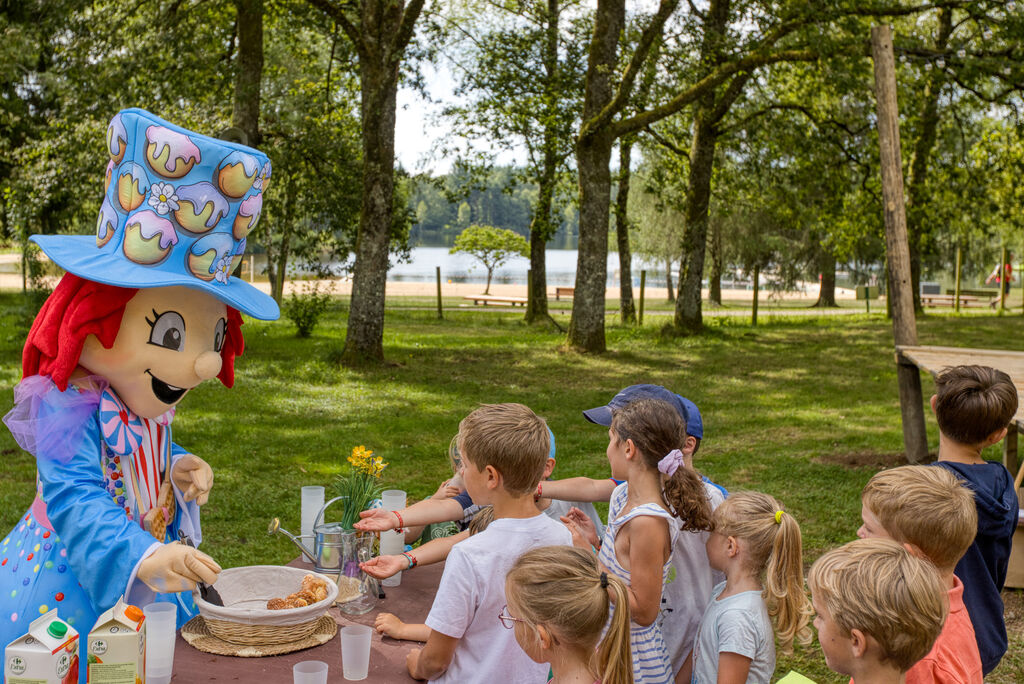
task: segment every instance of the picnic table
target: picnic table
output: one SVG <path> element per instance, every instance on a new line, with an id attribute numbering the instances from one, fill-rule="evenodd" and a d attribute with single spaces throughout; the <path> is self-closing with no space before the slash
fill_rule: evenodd
<path id="1" fill-rule="evenodd" d="M 942 306 L 951 307 L 955 306 L 956 295 L 952 294 L 920 294 L 922 306 L 929 306 L 938 307 Z M 990 305 L 992 300 L 988 297 L 983 298 L 976 295 L 962 294 L 959 297 L 960 304 L 966 307 L 975 306 Z"/>
<path id="2" fill-rule="evenodd" d="M 260 682 L 278 684 L 292 681 L 292 668 L 296 663 L 308 660 L 320 660 L 329 664 L 328 682 L 343 682 L 339 631 L 330 641 L 323 645 L 283 655 L 254 658 L 223 656 L 206 653 L 192 647 L 179 634 L 176 641 L 172 683 L 208 682 Z M 332 607 L 329 612 L 339 625 L 360 624 L 373 626 L 377 613 L 390 611 L 406 622 L 421 623 L 426 620 L 443 571 L 444 563 L 415 568 L 403 573 L 400 587 L 384 587 L 386 598 L 378 601 L 375 609 L 361 616 L 349 616 Z M 406 669 L 406 655 L 412 648 L 423 647 L 420 643 L 393 639 L 373 633 L 367 684 L 405 682 L 413 682 Z M 290 566 L 312 570 L 312 566 L 300 557 L 290 562 Z"/>
<path id="3" fill-rule="evenodd" d="M 951 366 L 976 364 L 988 366 L 1007 372 L 1017 389 L 1019 404 L 1017 412 L 1010 421 L 1008 433 L 1003 443 L 1003 463 L 1012 474 L 1018 473 L 1018 433 L 1024 432 L 1024 352 L 1000 350 L 933 346 L 912 346 L 896 345 L 897 362 L 913 364 L 935 376 L 944 369 Z"/>
<path id="4" fill-rule="evenodd" d="M 511 296 L 485 295 L 467 295 L 462 298 L 468 300 L 472 300 L 475 305 L 481 304 L 485 306 L 489 304 L 507 304 L 513 306 L 525 306 L 528 302 L 527 297 Z"/>

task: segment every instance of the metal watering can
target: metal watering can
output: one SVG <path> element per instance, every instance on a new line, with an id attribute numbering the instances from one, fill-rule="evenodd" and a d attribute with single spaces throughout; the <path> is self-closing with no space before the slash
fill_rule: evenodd
<path id="1" fill-rule="evenodd" d="M 328 574 L 338 574 L 343 571 L 345 539 L 352 537 L 352 531 L 344 529 L 340 522 L 328 523 L 322 522 L 325 511 L 332 503 L 348 497 L 338 496 L 325 503 L 318 513 L 314 523 L 314 546 L 312 551 L 302 543 L 299 538 L 280 526 L 279 518 L 273 518 L 269 524 L 267 533 L 271 536 L 279 531 L 294 542 L 303 552 L 306 556 L 313 559 L 315 571 Z"/>

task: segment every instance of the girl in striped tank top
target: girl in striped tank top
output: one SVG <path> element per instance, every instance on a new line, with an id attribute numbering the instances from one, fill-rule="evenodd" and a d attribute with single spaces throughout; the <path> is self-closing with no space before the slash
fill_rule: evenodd
<path id="1" fill-rule="evenodd" d="M 570 515 L 568 523 L 577 546 L 599 546 L 599 559 L 605 571 L 620 578 L 627 584 L 631 623 L 630 640 L 634 679 L 637 684 L 662 684 L 674 681 L 671 663 L 658 622 L 663 588 L 669 570 L 672 545 L 679 530 L 702 531 L 711 529 L 711 510 L 700 476 L 684 465 L 681 449 L 685 439 L 685 425 L 679 413 L 668 402 L 643 398 L 613 413 L 607 452 L 613 479 L 626 480 L 613 491 L 610 504 L 608 524 L 601 542 L 580 516 Z"/>

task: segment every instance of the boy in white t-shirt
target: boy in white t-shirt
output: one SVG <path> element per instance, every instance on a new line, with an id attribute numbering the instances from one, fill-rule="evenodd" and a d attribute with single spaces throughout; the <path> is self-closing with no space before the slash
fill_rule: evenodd
<path id="1" fill-rule="evenodd" d="M 459 450 L 465 460 L 463 474 L 466 487 L 475 504 L 493 506 L 494 520 L 486 530 L 455 545 L 450 552 L 434 602 L 425 623 L 432 631 L 423 649 L 412 649 L 407 658 L 408 671 L 413 678 L 445 682 L 519 682 L 544 681 L 549 666 L 536 663 L 518 647 L 513 630 L 504 629 L 498 618 L 506 604 L 504 589 L 504 576 L 523 552 L 540 546 L 571 544 L 571 534 L 563 525 L 538 512 L 533 496 L 544 471 L 551 440 L 545 422 L 522 404 L 481 405 L 459 424 Z"/>

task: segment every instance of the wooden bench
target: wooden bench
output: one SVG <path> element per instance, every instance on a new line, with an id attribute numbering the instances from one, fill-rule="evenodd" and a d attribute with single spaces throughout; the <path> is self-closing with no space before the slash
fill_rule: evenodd
<path id="1" fill-rule="evenodd" d="M 559 300 L 561 296 L 565 296 L 568 298 L 574 298 L 574 287 L 555 287 L 555 296 L 556 300 Z"/>
<path id="2" fill-rule="evenodd" d="M 998 305 L 1000 294 L 998 290 L 984 289 L 973 289 L 961 288 L 960 293 L 962 298 L 965 295 L 978 297 L 981 304 L 987 304 L 994 309 Z M 948 287 L 945 291 L 947 295 L 954 296 L 954 289 Z"/>
<path id="3" fill-rule="evenodd" d="M 526 306 L 529 300 L 525 297 L 509 296 L 483 295 L 467 295 L 462 298 L 473 301 L 474 305 L 481 305 L 486 306 L 489 304 L 507 304 L 513 306 Z"/>
<path id="4" fill-rule="evenodd" d="M 920 294 L 922 306 L 943 307 L 954 307 L 956 296 L 952 294 Z M 965 307 L 987 305 L 991 303 L 987 298 L 983 300 L 979 296 L 961 293 L 960 298 L 960 304 Z"/>

